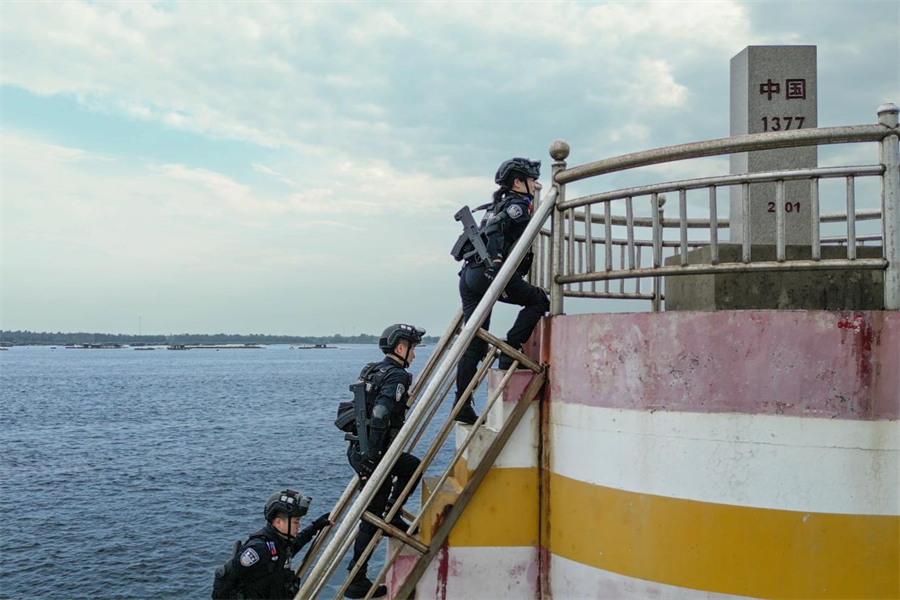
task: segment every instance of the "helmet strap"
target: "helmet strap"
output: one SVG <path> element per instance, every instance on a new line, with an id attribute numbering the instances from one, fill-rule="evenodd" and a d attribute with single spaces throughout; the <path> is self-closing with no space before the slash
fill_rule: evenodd
<path id="1" fill-rule="evenodd" d="M 410 346 L 409 340 L 405 340 L 406 342 L 405 348 L 406 346 L 405 356 L 400 356 L 396 351 L 396 344 L 392 353 L 395 357 L 396 356 L 401 359 L 403 368 L 405 369 L 409 367 L 410 365 L 409 361 L 408 361 Z"/>

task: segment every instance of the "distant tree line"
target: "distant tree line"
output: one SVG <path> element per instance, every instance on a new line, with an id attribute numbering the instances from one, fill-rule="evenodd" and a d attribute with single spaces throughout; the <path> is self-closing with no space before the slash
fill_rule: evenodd
<path id="1" fill-rule="evenodd" d="M 304 336 L 249 334 L 191 334 L 187 333 L 163 335 L 137 335 L 76 332 L 72 333 L 54 332 L 33 332 L 26 330 L 6 331 L 0 330 L 0 342 L 18 345 L 66 345 L 104 343 L 157 345 L 178 344 L 346 344 L 376 344 L 379 336 L 367 334 L 348 336 L 337 334 L 329 336 Z M 423 340 L 427 343 L 435 343 L 439 339 L 434 336 L 426 336 Z"/>

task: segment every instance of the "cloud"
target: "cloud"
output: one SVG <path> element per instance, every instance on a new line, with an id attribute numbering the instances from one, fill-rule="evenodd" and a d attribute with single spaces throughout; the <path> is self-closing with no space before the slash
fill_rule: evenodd
<path id="1" fill-rule="evenodd" d="M 468 141 L 450 136 L 470 130 L 477 145 L 489 144 L 488 138 L 512 129 L 520 120 L 502 114 L 509 106 L 508 94 L 534 93 L 544 85 L 578 94 L 588 91 L 619 107 L 680 108 L 687 97 L 679 66 L 701 54 L 739 49 L 737 39 L 750 39 L 744 8 L 733 2 L 687 4 L 649 3 L 604 5 L 586 4 L 521 4 L 512 12 L 507 4 L 461 4 L 391 5 L 374 8 L 361 4 L 257 4 L 225 3 L 212 7 L 188 2 L 165 6 L 149 2 L 109 3 L 68 2 L 57 4 L 16 3 L 5 7 L 2 44 L 5 56 L 2 82 L 42 95 L 71 94 L 96 110 L 116 112 L 176 129 L 249 142 L 265 148 L 286 148 L 329 155 L 335 159 L 413 161 L 415 169 L 427 168 L 428 154 L 443 151 L 452 164 L 465 164 Z M 631 60 L 637 48 L 642 58 L 636 69 Z"/>
<path id="2" fill-rule="evenodd" d="M 897 99 L 900 76 L 880 59 L 899 54 L 898 18 L 878 3 L 779 3 L 742 2 L 364 3 L 73 2 L 4 4 L 0 32 L 0 84 L 82 107 L 57 120 L 71 129 L 63 135 L 48 124 L 37 139 L 27 117 L 5 110 L 3 140 L 4 268 L 39 273 L 64 266 L 74 273 L 90 264 L 98 272 L 84 278 L 98 285 L 139 271 L 189 286 L 210 271 L 228 288 L 230 270 L 239 270 L 246 285 L 276 287 L 279 272 L 326 277 L 357 270 L 359 260 L 390 247 L 387 277 L 402 273 L 409 259 L 430 265 L 418 281 L 428 293 L 453 280 L 454 265 L 438 268 L 455 229 L 451 214 L 462 204 L 477 205 L 489 198 L 495 166 L 511 155 L 546 159 L 547 144 L 562 137 L 572 145 L 571 165 L 655 147 L 728 135 L 728 60 L 748 44 L 819 43 L 820 124 L 873 123 L 876 105 Z M 124 149 L 108 153 L 97 135 L 77 135 L 80 120 L 88 111 L 94 124 L 108 117 L 111 128 L 128 121 L 172 144 L 150 158 Z M 724 171 L 722 162 L 659 166 L 591 183 L 608 188 Z M 399 234 L 416 250 L 408 255 L 391 247 Z M 58 258 L 43 251 L 37 239 L 67 250 Z M 427 299 L 452 308 L 457 298 Z M 199 139 L 205 150 L 191 152 L 191 142 Z M 277 244 L 284 255 L 259 250 Z M 823 161 L 842 161 L 823 152 Z"/>
<path id="3" fill-rule="evenodd" d="M 254 163 L 252 166 L 254 170 L 271 176 L 277 180 L 291 187 L 296 188 L 300 187 L 297 183 L 278 172 L 264 165 Z"/>

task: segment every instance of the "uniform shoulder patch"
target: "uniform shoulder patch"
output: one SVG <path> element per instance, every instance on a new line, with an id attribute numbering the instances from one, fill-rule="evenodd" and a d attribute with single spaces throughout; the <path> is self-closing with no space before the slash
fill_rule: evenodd
<path id="1" fill-rule="evenodd" d="M 401 401 L 406 390 L 405 386 L 402 384 L 398 384 L 396 390 L 395 395 L 395 399 L 398 403 L 399 402 Z"/>
<path id="2" fill-rule="evenodd" d="M 507 213 L 511 218 L 516 219 L 520 218 L 524 213 L 522 207 L 517 204 L 511 204 L 507 209 Z"/>
<path id="3" fill-rule="evenodd" d="M 240 559 L 240 564 L 245 567 L 251 566 L 259 561 L 259 556 L 255 550 L 251 548 L 248 548 L 241 554 Z"/>

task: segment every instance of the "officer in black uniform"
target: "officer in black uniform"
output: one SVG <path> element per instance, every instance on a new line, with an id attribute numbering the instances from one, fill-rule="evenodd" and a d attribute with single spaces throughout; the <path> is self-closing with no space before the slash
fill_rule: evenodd
<path id="1" fill-rule="evenodd" d="M 311 499 L 293 490 L 288 489 L 272 495 L 265 504 L 264 514 L 267 522 L 266 526 L 250 536 L 230 561 L 217 570 L 212 597 L 232 597 L 248 599 L 292 599 L 297 590 L 297 582 L 291 564 L 293 555 L 309 542 L 322 529 L 331 523 L 328 513 L 321 515 L 310 525 L 299 532 L 300 518 L 307 513 Z M 230 590 L 224 590 L 220 583 L 226 581 Z"/>
<path id="2" fill-rule="evenodd" d="M 366 364 L 358 379 L 366 384 L 366 399 L 368 423 L 363 427 L 357 426 L 359 435 L 367 435 L 368 453 L 362 455 L 359 442 L 351 442 L 348 451 L 348 460 L 360 478 L 360 488 L 365 485 L 404 423 L 412 377 L 406 370 L 415 358 L 415 347 L 425 335 L 424 329 L 404 324 L 393 324 L 384 330 L 379 340 L 379 347 L 386 356 L 382 361 Z M 401 453 L 390 474 L 376 493 L 366 510 L 382 518 L 398 500 L 401 492 L 411 479 L 420 463 L 418 458 L 408 453 Z M 346 590 L 346 598 L 364 598 L 372 584 L 367 575 L 368 558 Z M 362 520 L 354 545 L 354 551 L 350 569 L 357 563 L 376 531 L 376 527 Z M 398 512 L 390 523 L 405 531 L 409 525 Z M 373 597 L 386 596 L 386 586 L 380 585 Z"/>
<path id="3" fill-rule="evenodd" d="M 522 158 L 512 158 L 501 163 L 494 180 L 500 186 L 493 196 L 493 202 L 482 221 L 481 230 L 486 238 L 486 247 L 491 264 L 484 264 L 477 256 L 468 260 L 460 272 L 459 288 L 465 321 L 469 319 L 511 250 L 529 223 L 532 214 L 535 185 L 540 175 L 540 162 Z M 549 308 L 549 299 L 543 290 L 526 282 L 524 278 L 531 266 L 533 255 L 530 251 L 522 261 L 516 272 L 507 284 L 500 301 L 523 306 L 506 337 L 506 342 L 517 350 L 530 337 L 537 323 Z M 487 351 L 487 344 L 481 338 L 474 338 L 458 364 L 456 397 L 457 402 L 477 371 L 478 364 Z M 455 420 L 472 425 L 478 418 L 471 395 L 458 414 Z M 500 359 L 499 368 L 508 369 L 512 363 L 511 357 L 504 355 Z M 491 315 L 489 312 L 482 326 L 489 329 Z"/>

